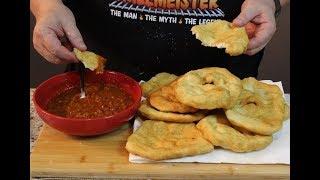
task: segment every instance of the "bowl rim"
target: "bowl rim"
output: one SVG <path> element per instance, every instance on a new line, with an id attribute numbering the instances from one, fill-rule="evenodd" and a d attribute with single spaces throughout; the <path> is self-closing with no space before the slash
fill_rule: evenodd
<path id="1" fill-rule="evenodd" d="M 139 88 L 139 92 L 138 97 L 140 97 L 140 99 L 136 101 L 135 101 L 129 106 L 125 109 L 121 111 L 109 116 L 105 116 L 94 118 L 71 118 L 60 116 L 50 113 L 39 105 L 35 98 L 36 98 L 36 95 L 41 87 L 42 87 L 47 83 L 53 79 L 63 76 L 66 76 L 67 74 L 76 73 L 76 71 L 71 71 L 62 73 L 55 75 L 48 79 L 44 81 L 39 85 L 36 88 L 33 94 L 32 100 L 35 106 L 35 110 L 40 109 L 44 115 L 51 116 L 51 117 L 62 120 L 71 121 L 83 122 L 88 121 L 96 121 L 110 119 L 112 118 L 117 119 L 121 119 L 120 117 L 124 115 L 129 113 L 132 109 L 138 108 L 139 105 L 141 101 L 142 95 L 142 90 L 138 82 L 129 76 L 125 74 L 119 72 L 107 70 L 105 70 L 104 73 L 109 73 L 123 76 L 133 82 Z M 130 117 L 132 116 L 131 114 Z"/>

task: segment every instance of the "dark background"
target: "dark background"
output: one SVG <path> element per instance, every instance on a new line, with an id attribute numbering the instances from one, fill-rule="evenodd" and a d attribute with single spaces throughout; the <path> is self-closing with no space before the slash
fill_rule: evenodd
<path id="1" fill-rule="evenodd" d="M 266 48 L 265 54 L 260 66 L 259 71 L 259 79 L 270 79 L 274 81 L 282 81 L 286 93 L 290 93 L 290 6 L 282 8 L 282 13 L 279 18 L 278 21 L 277 31 L 273 38 Z M 32 34 L 35 23 L 35 20 L 32 14 L 30 14 L 30 87 L 35 87 L 45 80 L 56 74 L 63 72 L 65 68 L 65 65 L 56 65 L 49 63 L 45 60 L 37 53 L 33 47 L 32 40 Z"/>

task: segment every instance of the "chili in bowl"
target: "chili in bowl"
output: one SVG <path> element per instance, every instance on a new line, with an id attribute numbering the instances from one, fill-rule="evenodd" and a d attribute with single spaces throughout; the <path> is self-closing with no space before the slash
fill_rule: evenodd
<path id="1" fill-rule="evenodd" d="M 110 132 L 114 130 L 133 118 L 140 104 L 140 100 L 142 95 L 139 83 L 133 79 L 121 73 L 110 71 L 106 71 L 101 74 L 97 74 L 91 71 L 86 71 L 85 86 L 86 97 L 80 98 L 79 78 L 80 78 L 77 72 L 69 72 L 57 75 L 49 79 L 38 86 L 33 96 L 33 103 L 34 101 L 36 111 L 44 122 L 50 126 L 69 135 L 86 136 L 98 135 Z"/>

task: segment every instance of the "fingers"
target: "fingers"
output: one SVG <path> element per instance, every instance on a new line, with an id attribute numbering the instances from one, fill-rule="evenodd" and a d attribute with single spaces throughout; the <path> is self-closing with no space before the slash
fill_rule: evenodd
<path id="1" fill-rule="evenodd" d="M 273 11 L 272 2 L 262 1 L 246 0 L 242 5 L 241 9 L 241 13 L 234 19 L 233 24 L 240 27 L 244 26 L 248 35 L 249 39 L 249 43 L 247 49 L 246 54 L 253 55 L 262 50 L 267 44 L 271 39 L 276 30 L 276 25 Z"/>
<path id="2" fill-rule="evenodd" d="M 47 50 L 43 47 L 45 46 L 39 46 L 36 44 L 34 44 L 34 47 L 38 53 L 48 61 L 54 64 L 62 64 L 66 61 L 64 61 L 58 58 L 52 54 Z"/>
<path id="3" fill-rule="evenodd" d="M 67 7 L 62 4 L 58 5 L 60 6 L 56 6 L 51 9 L 49 9 L 47 13 L 43 13 L 43 15 L 37 19 L 36 25 L 34 29 L 33 37 L 33 41 L 35 49 L 46 59 L 51 62 L 56 64 L 59 63 L 64 63 L 79 62 L 75 55 L 72 51 L 73 47 L 75 47 L 81 50 L 86 50 L 86 47 L 83 41 L 80 33 L 76 26 L 75 20 L 73 15 L 71 11 Z M 60 38 L 68 39 L 67 43 L 63 43 L 63 42 Z"/>
<path id="4" fill-rule="evenodd" d="M 82 37 L 78 29 L 74 23 L 64 23 L 63 26 L 65 33 L 67 37 L 73 46 L 74 47 L 80 49 L 81 51 L 85 51 L 87 48 L 83 41 Z"/>
<path id="5" fill-rule="evenodd" d="M 78 61 L 74 54 L 65 47 L 63 46 L 62 45 L 58 38 L 57 33 L 60 37 L 62 34 L 58 32 L 56 32 L 52 29 L 47 27 L 36 26 L 34 30 L 33 41 L 36 50 L 40 51 L 42 54 L 40 55 L 45 55 L 44 57 L 49 60 L 49 58 L 52 60 L 58 58 L 60 62 L 61 61 L 66 61 L 66 63 L 76 62 Z M 55 57 L 57 58 L 52 58 Z M 58 60 L 53 60 L 56 61 Z"/>
<path id="6" fill-rule="evenodd" d="M 264 45 L 260 46 L 259 47 L 254 49 L 250 49 L 249 51 L 249 49 L 244 53 L 250 56 L 254 55 L 263 49 L 267 44 L 266 42 Z"/>
<path id="7" fill-rule="evenodd" d="M 251 38 L 249 42 L 247 51 L 246 52 L 247 55 L 253 55 L 255 54 L 264 48 L 271 39 L 274 33 L 275 33 L 276 27 L 274 26 L 270 23 L 264 23 L 260 25 L 259 26 L 256 30 L 254 37 Z"/>
<path id="8" fill-rule="evenodd" d="M 61 44 L 61 43 L 54 31 L 49 29 L 45 29 L 43 33 L 46 34 L 42 37 L 43 41 L 43 44 L 47 50 L 51 53 L 55 55 L 59 58 L 70 62 L 77 62 L 77 60 L 74 54 Z"/>
<path id="9" fill-rule="evenodd" d="M 255 54 L 265 47 L 267 43 L 271 40 L 276 30 L 276 25 L 275 20 L 272 15 L 269 15 L 265 14 L 253 19 L 253 23 L 254 22 L 259 24 L 256 29 L 254 35 L 250 40 L 248 45 L 248 49 L 246 53 L 249 55 L 251 55 Z"/>
<path id="10" fill-rule="evenodd" d="M 274 27 L 270 24 L 262 24 L 257 30 L 253 38 L 251 38 L 248 45 L 248 49 L 254 49 L 259 47 L 265 44 L 270 41 L 274 33 L 276 28 Z"/>
<path id="11" fill-rule="evenodd" d="M 61 64 L 63 61 L 50 53 L 49 51 L 45 49 L 44 45 L 42 43 L 42 38 L 41 31 L 38 30 L 37 27 L 36 27 L 33 33 L 33 44 L 36 51 L 44 58 L 48 61 L 54 64 Z"/>
<path id="12" fill-rule="evenodd" d="M 249 39 L 251 39 L 253 37 L 256 30 L 256 25 L 250 22 L 249 23 L 245 25 L 245 29 L 248 35 Z"/>
<path id="13" fill-rule="evenodd" d="M 247 24 L 259 14 L 259 12 L 257 8 L 253 8 L 245 6 L 242 9 L 240 14 L 234 19 L 232 23 L 236 26 L 239 27 L 245 26 Z"/>

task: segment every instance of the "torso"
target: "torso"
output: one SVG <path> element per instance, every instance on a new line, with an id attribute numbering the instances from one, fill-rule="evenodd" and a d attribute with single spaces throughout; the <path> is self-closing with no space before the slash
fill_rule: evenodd
<path id="1" fill-rule="evenodd" d="M 234 57 L 225 54 L 224 49 L 211 48 L 202 46 L 200 41 L 193 36 L 190 30 L 193 25 L 216 19 L 223 19 L 232 21 L 240 12 L 242 0 L 217 0 L 218 8 L 214 8 L 212 1 L 206 0 L 201 1 L 185 0 L 129 0 L 129 2 L 109 0 L 81 1 L 71 0 L 66 4 L 74 13 L 78 27 L 87 45 L 89 50 L 96 52 L 108 58 L 106 69 L 109 69 L 123 72 L 139 80 L 146 80 L 157 73 L 162 72 L 167 72 L 179 75 L 191 70 L 211 66 L 225 67 L 233 73 L 241 78 L 252 76 L 257 76 L 258 67 L 262 57 L 263 51 L 254 56 L 243 55 Z M 213 9 L 208 9 L 210 5 Z"/>

